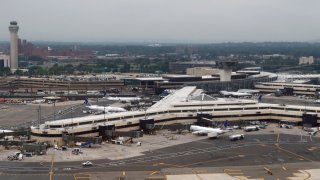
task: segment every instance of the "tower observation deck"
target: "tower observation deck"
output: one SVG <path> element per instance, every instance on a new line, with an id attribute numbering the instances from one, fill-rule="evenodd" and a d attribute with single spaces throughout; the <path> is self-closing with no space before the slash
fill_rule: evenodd
<path id="1" fill-rule="evenodd" d="M 235 61 L 216 61 L 217 67 L 223 70 L 220 73 L 220 81 L 231 81 L 231 78 L 232 70 L 237 64 L 237 62 Z"/>

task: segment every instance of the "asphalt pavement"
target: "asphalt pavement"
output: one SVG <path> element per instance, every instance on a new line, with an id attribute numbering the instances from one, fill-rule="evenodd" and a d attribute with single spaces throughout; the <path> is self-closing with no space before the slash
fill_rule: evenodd
<path id="1" fill-rule="evenodd" d="M 17 177 L 16 174 L 33 174 L 37 177 L 42 178 L 41 174 L 48 174 L 52 166 L 55 175 L 68 178 L 68 174 L 83 173 L 93 174 L 95 173 L 119 171 L 162 171 L 163 169 L 178 168 L 195 168 L 218 167 L 226 169 L 229 167 L 237 167 L 242 170 L 240 172 L 251 177 L 261 178 L 261 172 L 265 172 L 264 167 L 271 168 L 287 164 L 304 163 L 310 163 L 319 162 L 320 158 L 319 150 L 320 138 L 311 138 L 307 136 L 302 137 L 297 135 L 277 134 L 260 134 L 258 135 L 246 135 L 245 139 L 237 141 L 229 141 L 227 136 L 219 139 L 207 139 L 184 144 L 160 149 L 153 151 L 148 151 L 142 156 L 120 160 L 116 160 L 112 161 L 107 159 L 96 160 L 92 161 L 94 165 L 91 167 L 82 167 L 80 162 L 61 162 L 52 164 L 48 162 L 44 164 L 37 163 L 15 162 L 0 162 L 0 172 L 2 172 L 1 178 L 7 174 L 12 174 Z M 297 169 L 293 169 L 290 171 L 279 171 L 277 175 L 280 179 L 287 177 Z M 241 169 L 242 166 L 262 167 L 257 171 L 249 171 L 245 169 Z"/>

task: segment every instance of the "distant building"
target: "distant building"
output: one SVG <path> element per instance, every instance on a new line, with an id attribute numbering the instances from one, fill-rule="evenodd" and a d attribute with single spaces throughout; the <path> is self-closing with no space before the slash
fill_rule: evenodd
<path id="1" fill-rule="evenodd" d="M 214 69 L 210 67 L 196 67 L 192 68 L 187 68 L 186 73 L 187 75 L 200 76 L 214 75 L 218 75 L 220 74 L 220 70 L 218 69 Z"/>
<path id="2" fill-rule="evenodd" d="M 35 56 L 40 57 L 46 59 L 57 59 L 61 60 L 76 59 L 91 59 L 96 57 L 92 51 L 88 50 L 81 50 L 78 45 L 74 45 L 73 49 L 68 48 L 62 49 L 54 49 L 51 47 L 46 46 L 42 47 L 39 47 L 26 40 L 17 39 L 18 47 L 18 49 L 19 55 L 28 57 Z M 103 56 L 106 57 L 114 57 L 115 54 L 109 54 L 109 56 Z"/>
<path id="3" fill-rule="evenodd" d="M 189 55 L 194 53 L 195 51 L 194 47 L 190 45 L 178 45 L 180 46 L 176 46 L 176 52 L 174 52 L 181 55 L 185 54 Z"/>
<path id="4" fill-rule="evenodd" d="M 300 57 L 299 60 L 299 65 L 306 64 L 314 64 L 314 57 L 312 56 L 308 56 L 310 57 Z"/>
<path id="5" fill-rule="evenodd" d="M 10 56 L 2 53 L 1 51 L 0 53 L 0 67 L 10 67 Z"/>
<path id="6" fill-rule="evenodd" d="M 272 54 L 270 55 L 262 55 L 262 59 L 266 60 L 275 59 L 273 58 L 288 59 L 293 58 L 293 57 L 289 55 L 276 54 Z"/>
<path id="7" fill-rule="evenodd" d="M 215 61 L 191 61 L 187 62 L 170 62 L 169 65 L 169 69 L 170 73 L 176 73 L 185 74 L 187 68 L 202 67 L 216 67 L 216 65 Z"/>
<path id="8" fill-rule="evenodd" d="M 139 64 L 130 64 L 130 72 L 140 72 L 141 69 Z"/>

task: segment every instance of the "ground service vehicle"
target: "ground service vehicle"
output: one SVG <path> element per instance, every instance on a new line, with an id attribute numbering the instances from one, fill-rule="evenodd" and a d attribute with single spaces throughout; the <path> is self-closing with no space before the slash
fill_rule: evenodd
<path id="1" fill-rule="evenodd" d="M 236 141 L 237 140 L 244 139 L 244 135 L 242 134 L 237 134 L 235 135 L 230 135 L 229 138 L 231 141 Z"/>
<path id="2" fill-rule="evenodd" d="M 259 127 L 255 126 L 247 126 L 242 129 L 245 129 L 243 130 L 247 132 L 252 131 L 258 131 L 259 129 Z"/>
<path id="3" fill-rule="evenodd" d="M 19 152 L 15 152 L 15 154 L 14 155 L 10 155 L 6 158 L 11 161 L 16 160 L 22 160 L 23 158 L 23 154 Z"/>
<path id="4" fill-rule="evenodd" d="M 72 150 L 72 154 L 77 155 L 81 153 L 81 152 L 80 148 L 75 148 Z"/>

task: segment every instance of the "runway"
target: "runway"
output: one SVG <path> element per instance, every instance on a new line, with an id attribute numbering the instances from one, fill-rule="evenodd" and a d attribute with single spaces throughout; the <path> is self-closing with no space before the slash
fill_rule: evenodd
<path id="1" fill-rule="evenodd" d="M 219 139 L 207 139 L 184 144 L 160 149 L 153 151 L 146 151 L 145 155 L 137 157 L 113 161 L 106 159 L 92 161 L 94 165 L 91 167 L 82 167 L 80 162 L 74 162 L 44 163 L 8 162 L 6 161 L 0 162 L 0 179 L 11 175 L 28 174 L 41 175 L 47 174 L 52 169 L 55 175 L 60 176 L 64 175 L 67 177 L 78 172 L 93 174 L 91 173 L 122 171 L 161 171 L 164 169 L 179 168 L 201 168 L 212 167 L 228 169 L 228 167 L 257 166 L 270 166 L 299 163 L 312 163 L 320 161 L 320 139 L 306 136 L 289 135 L 285 134 L 261 134 L 257 135 L 246 135 L 245 140 L 233 141 L 229 141 L 226 136 Z M 250 176 L 259 176 L 252 172 Z"/>

